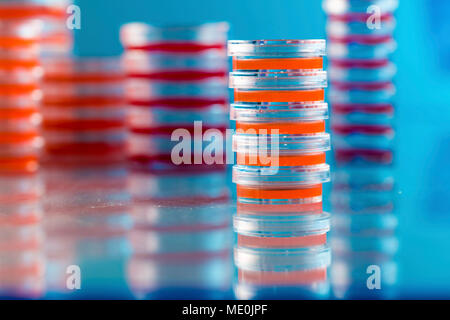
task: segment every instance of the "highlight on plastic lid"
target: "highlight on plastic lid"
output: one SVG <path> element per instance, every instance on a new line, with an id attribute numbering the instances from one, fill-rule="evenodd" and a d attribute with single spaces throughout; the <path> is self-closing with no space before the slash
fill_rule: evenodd
<path id="1" fill-rule="evenodd" d="M 396 10 L 398 6 L 398 0 L 371 0 L 367 1 L 353 0 L 323 0 L 322 5 L 325 12 L 330 15 L 340 15 L 363 14 L 367 14 L 368 6 L 374 5 L 378 7 L 382 13 L 391 12 Z"/>
<path id="2" fill-rule="evenodd" d="M 315 121 L 319 121 L 328 119 L 328 104 L 324 102 L 313 102 L 297 103 L 293 102 L 294 103 L 236 103 L 231 105 L 230 115 L 231 119 L 239 122 L 262 123 L 266 122 L 276 124 L 282 122 Z"/>
<path id="3" fill-rule="evenodd" d="M 241 270 L 266 271 L 272 271 L 287 272 L 297 270 L 313 269 L 326 267 L 330 265 L 331 261 L 331 252 L 329 246 L 315 246 L 308 248 L 276 249 L 253 248 L 237 247 L 234 252 L 235 264 Z"/>
<path id="4" fill-rule="evenodd" d="M 321 89 L 327 87 L 327 75 L 326 71 L 299 71 L 267 72 L 262 71 L 258 72 L 231 72 L 229 82 L 230 88 L 241 89 L 267 89 L 271 90 L 290 89 Z"/>
<path id="5" fill-rule="evenodd" d="M 154 26 L 144 23 L 136 22 L 123 25 L 120 32 L 121 43 L 128 49 L 142 49 L 151 51 L 186 52 L 197 52 L 212 49 L 224 49 L 226 44 L 228 29 L 229 31 L 229 24 L 225 22 L 207 23 L 198 25 L 184 26 L 174 26 L 162 27 Z"/>
<path id="6" fill-rule="evenodd" d="M 233 167 L 233 182 L 241 186 L 247 186 L 259 188 L 274 189 L 292 188 L 304 186 L 312 186 L 321 184 L 330 181 L 330 167 L 326 163 L 313 166 L 273 167 L 245 166 L 246 165 L 237 165 Z"/>
<path id="7" fill-rule="evenodd" d="M 5 47 L 24 46 L 38 42 L 42 29 L 42 22 L 38 20 L 28 20 L 6 19 L 1 18 L 0 21 L 0 47 Z M 0 19 L 3 6 L 1 1 L 0 3 Z"/>
<path id="8" fill-rule="evenodd" d="M 274 215 L 245 215 L 239 214 L 234 217 L 233 222 L 235 231 L 238 235 L 238 245 L 248 247 L 259 247 L 264 248 L 273 247 L 308 247 L 326 244 L 326 234 L 330 229 L 330 215 L 327 213 L 320 214 Z"/>
<path id="9" fill-rule="evenodd" d="M 285 40 L 232 40 L 228 41 L 228 54 L 233 57 L 274 58 L 290 58 L 321 57 L 326 55 L 326 40 L 291 40 L 287 39 Z"/>

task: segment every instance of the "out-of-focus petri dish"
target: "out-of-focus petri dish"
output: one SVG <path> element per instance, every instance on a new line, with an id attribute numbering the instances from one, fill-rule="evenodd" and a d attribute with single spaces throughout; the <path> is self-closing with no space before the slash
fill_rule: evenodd
<path id="1" fill-rule="evenodd" d="M 242 203 L 263 204 L 294 204 L 322 202 L 322 183 L 329 182 L 329 166 L 325 164 L 310 166 L 278 167 L 264 167 L 237 165 L 233 167 L 233 182 L 237 184 L 237 191 L 238 201 Z"/>
<path id="2" fill-rule="evenodd" d="M 237 154 L 237 165 L 260 166 L 271 166 L 275 165 L 274 160 L 280 167 L 293 166 L 312 166 L 325 163 L 325 152 L 330 150 L 330 139 L 328 134 L 324 133 L 297 135 L 287 135 L 269 134 L 265 135 L 251 134 L 243 134 L 239 133 L 233 136 L 233 149 Z"/>
<path id="3" fill-rule="evenodd" d="M 238 246 L 250 248 L 279 248 L 279 249 L 308 247 L 326 245 L 327 233 L 330 228 L 330 215 L 326 213 L 318 214 L 300 214 L 266 215 L 246 215 L 239 212 L 234 218 L 234 228 L 238 238 Z"/>
<path id="4" fill-rule="evenodd" d="M 174 26 L 162 27 L 154 26 L 144 23 L 133 23 L 125 24 L 121 29 L 120 34 L 120 38 L 123 45 L 127 50 L 134 49 L 139 49 L 156 52 L 170 52 L 183 53 L 202 52 L 212 50 L 225 50 L 229 25 L 225 22 L 218 22 L 216 23 L 207 23 L 198 25 L 186 26 Z"/>
<path id="5" fill-rule="evenodd" d="M 233 71 L 256 70 L 319 70 L 323 69 L 323 57 L 325 54 L 325 40 L 232 40 L 228 42 L 228 54 L 233 57 Z"/>

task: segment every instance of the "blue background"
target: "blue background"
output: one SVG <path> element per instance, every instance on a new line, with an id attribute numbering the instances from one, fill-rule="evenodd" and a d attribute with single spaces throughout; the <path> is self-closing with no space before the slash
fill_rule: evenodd
<path id="1" fill-rule="evenodd" d="M 450 0 L 400 0 L 400 6 L 397 12 L 396 38 L 399 46 L 393 60 L 398 65 L 396 107 L 397 144 L 396 161 L 396 176 L 398 183 L 398 214 L 400 219 L 399 238 L 401 248 L 398 255 L 401 268 L 400 277 L 400 288 L 403 297 L 445 296 L 450 298 L 450 187 L 450 124 L 450 6 Z M 81 55 L 120 55 L 121 49 L 118 36 L 120 25 L 133 21 L 143 21 L 154 24 L 193 24 L 211 21 L 228 21 L 231 25 L 230 39 L 325 38 L 325 17 L 319 0 L 148 0 L 76 0 L 82 11 L 82 29 L 76 31 L 77 53 Z"/>

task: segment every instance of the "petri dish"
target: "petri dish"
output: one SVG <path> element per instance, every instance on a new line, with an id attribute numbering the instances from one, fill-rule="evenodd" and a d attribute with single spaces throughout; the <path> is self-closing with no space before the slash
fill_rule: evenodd
<path id="1" fill-rule="evenodd" d="M 120 31 L 120 37 L 122 44 L 126 50 L 135 49 L 140 49 L 155 52 L 172 52 L 183 53 L 202 52 L 210 50 L 225 50 L 227 37 L 229 26 L 227 22 L 206 23 L 197 25 L 185 26 L 172 26 L 162 27 L 154 26 L 144 23 L 137 22 L 123 25 Z"/>
<path id="2" fill-rule="evenodd" d="M 329 135 L 325 133 L 321 133 L 306 135 L 276 135 L 270 134 L 266 135 L 250 134 L 241 134 L 239 133 L 233 136 L 233 149 L 237 154 L 237 165 L 260 166 L 273 166 L 274 157 L 276 157 L 277 164 L 282 167 L 289 166 L 304 166 L 317 165 L 325 163 L 325 152 L 330 150 L 330 139 Z"/>

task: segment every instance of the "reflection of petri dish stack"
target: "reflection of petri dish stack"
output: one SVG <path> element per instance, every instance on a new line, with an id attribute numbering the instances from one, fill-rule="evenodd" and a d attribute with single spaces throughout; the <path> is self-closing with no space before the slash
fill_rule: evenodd
<path id="1" fill-rule="evenodd" d="M 315 299 L 326 298 L 329 292 L 329 286 L 327 280 L 327 269 L 330 263 L 330 251 L 327 245 L 327 234 L 329 230 L 329 214 L 323 213 L 319 207 L 314 211 L 305 211 L 305 207 L 300 205 L 293 205 L 288 209 L 275 205 L 267 205 L 263 208 L 247 204 L 238 204 L 237 214 L 234 218 L 234 228 L 237 234 L 237 246 L 235 250 L 235 261 L 238 272 L 238 281 L 235 289 L 236 295 L 239 299 Z"/>
<path id="2" fill-rule="evenodd" d="M 337 167 L 333 179 L 332 205 L 333 209 L 333 231 L 332 244 L 334 259 L 332 270 L 332 281 L 334 294 L 338 298 L 358 298 L 369 299 L 392 298 L 394 285 L 397 279 L 397 265 L 395 259 L 398 243 L 395 233 L 397 222 L 395 214 L 395 179 L 393 171 L 394 154 L 393 97 L 395 91 L 393 80 L 397 68 L 389 59 L 396 46 L 393 35 L 395 24 L 394 12 L 398 4 L 398 0 L 372 0 L 368 1 L 346 0 L 324 0 L 323 7 L 328 16 L 327 29 L 329 44 L 330 101 L 333 113 L 332 119 L 333 143 Z"/>
<path id="3" fill-rule="evenodd" d="M 109 279 L 124 279 L 124 264 L 130 252 L 127 234 L 131 230 L 133 221 L 130 216 L 130 198 L 126 189 L 127 181 L 127 172 L 125 165 L 105 162 L 79 166 L 72 166 L 66 163 L 44 164 L 42 175 L 46 190 L 46 197 L 42 200 L 46 218 L 43 224 L 46 232 L 46 251 L 48 267 L 47 278 L 47 296 L 51 298 L 59 298 L 65 295 L 82 298 L 119 298 L 126 288 L 120 288 L 120 281 L 113 281 Z M 67 268 L 74 265 L 80 267 L 82 274 L 82 290 L 68 290 L 66 286 L 67 278 Z M 118 266 L 111 269 L 111 265 Z"/>
<path id="4" fill-rule="evenodd" d="M 128 155 L 135 164 L 146 165 L 150 163 L 172 163 L 171 151 L 178 142 L 171 141 L 172 133 L 178 128 L 189 134 L 189 139 L 202 141 L 202 137 L 194 132 L 194 122 L 198 121 L 203 130 L 214 129 L 223 134 L 228 125 L 227 106 L 226 72 L 228 68 L 225 48 L 228 28 L 227 23 L 210 23 L 196 26 L 178 27 L 156 27 L 141 23 L 131 23 L 124 26 L 121 31 L 121 41 L 126 50 L 122 60 L 127 76 L 127 80 L 125 93 L 129 108 L 128 126 L 130 133 Z M 203 155 L 202 150 L 194 149 L 192 145 L 193 154 L 187 156 L 194 164 L 194 157 Z"/>
<path id="5" fill-rule="evenodd" d="M 26 299 L 41 298 L 45 292 L 45 269 L 44 240 L 42 226 L 42 212 L 39 200 L 42 193 L 42 189 L 36 175 L 24 172 L 24 173 L 0 174 L 0 297 L 8 299 Z"/>
<path id="6" fill-rule="evenodd" d="M 122 160 L 126 145 L 125 110 L 125 104 L 123 98 L 123 76 L 118 59 L 112 58 L 67 57 L 63 56 L 44 59 L 43 64 L 45 71 L 43 86 L 44 97 L 42 109 L 43 119 L 43 133 L 45 140 L 45 154 L 47 159 L 69 162 L 82 162 Z"/>
<path id="7" fill-rule="evenodd" d="M 233 58 L 233 71 L 230 76 L 230 85 L 234 90 L 234 102 L 231 107 L 231 119 L 236 121 L 237 132 L 233 138 L 233 149 L 237 154 L 237 164 L 233 169 L 233 180 L 237 185 L 238 209 L 234 221 L 234 228 L 237 234 L 237 246 L 235 250 L 235 261 L 238 271 L 238 279 L 235 291 L 239 299 L 303 299 L 325 298 L 328 293 L 327 271 L 330 261 L 330 252 L 327 246 L 327 233 L 329 229 L 329 215 L 322 212 L 322 184 L 329 180 L 329 167 L 326 163 L 326 153 L 330 147 L 329 135 L 325 131 L 325 121 L 328 117 L 328 107 L 324 100 L 324 91 L 327 81 L 326 73 L 323 69 L 323 57 L 325 53 L 325 40 L 257 40 L 253 41 L 229 41 L 229 53 Z"/>
<path id="8" fill-rule="evenodd" d="M 223 299 L 229 297 L 232 271 L 231 264 L 231 244 L 229 193 L 226 184 L 226 172 L 223 167 L 199 166 L 173 166 L 169 168 L 152 170 L 135 170 L 130 177 L 129 189 L 133 198 L 132 213 L 134 220 L 134 227 L 130 237 L 134 252 L 128 266 L 128 284 L 136 297 L 143 299 Z"/>
<path id="9" fill-rule="evenodd" d="M 343 167 L 336 169 L 333 185 L 332 199 L 333 213 L 333 234 L 331 240 L 333 252 L 332 279 L 334 295 L 338 298 L 353 298 L 374 299 L 393 298 L 395 293 L 394 289 L 397 281 L 397 263 L 395 257 L 398 246 L 398 240 L 396 236 L 397 220 L 395 213 L 395 181 L 392 168 L 383 164 L 379 165 L 373 165 L 361 166 Z"/>

